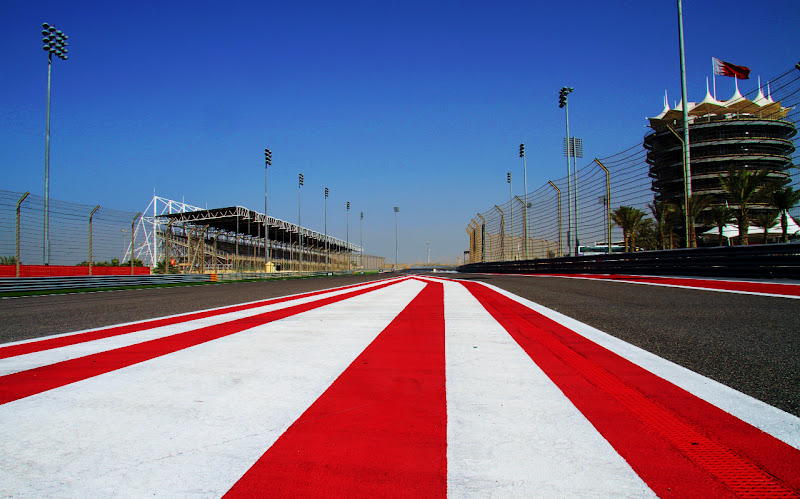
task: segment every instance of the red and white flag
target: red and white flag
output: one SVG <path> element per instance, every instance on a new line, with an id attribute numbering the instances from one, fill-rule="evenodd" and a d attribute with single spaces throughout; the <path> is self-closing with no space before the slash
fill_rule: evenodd
<path id="1" fill-rule="evenodd" d="M 714 74 L 724 76 L 735 77 L 739 79 L 749 79 L 750 70 L 748 67 L 736 65 L 712 57 L 714 66 Z"/>

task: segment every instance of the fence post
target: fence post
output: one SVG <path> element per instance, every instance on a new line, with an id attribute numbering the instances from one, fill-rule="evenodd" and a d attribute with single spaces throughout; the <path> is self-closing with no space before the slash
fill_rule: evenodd
<path id="1" fill-rule="evenodd" d="M 16 247 L 15 262 L 16 272 L 15 270 L 16 277 L 20 277 L 20 234 L 21 203 L 24 201 L 29 194 L 30 193 L 26 191 L 17 203 L 16 210 Z"/>
<path id="2" fill-rule="evenodd" d="M 558 252 L 558 256 L 562 256 L 563 252 L 562 239 L 562 220 L 561 197 L 561 190 L 551 181 L 547 182 L 557 191 L 558 215 L 558 237 L 559 243 Z"/>
<path id="3" fill-rule="evenodd" d="M 482 219 L 481 228 L 481 244 L 480 261 L 483 262 L 485 261 L 485 218 L 479 213 L 476 215 Z"/>
<path id="4" fill-rule="evenodd" d="M 174 223 L 174 219 L 170 219 L 167 225 L 167 231 L 164 236 L 165 256 L 165 265 L 164 267 L 165 271 L 165 275 L 170 275 L 170 261 L 171 257 L 170 252 L 171 239 L 172 229 L 172 224 Z"/>
<path id="5" fill-rule="evenodd" d="M 92 238 L 93 222 L 93 216 L 96 211 L 101 207 L 98 204 L 91 212 L 89 218 L 89 275 L 92 276 L 93 258 L 93 242 Z"/>
<path id="6" fill-rule="evenodd" d="M 515 198 L 523 207 L 523 219 L 524 229 L 523 233 L 525 244 L 525 248 L 524 252 L 526 260 L 529 259 L 528 248 L 529 244 L 528 243 L 528 224 L 527 220 L 528 216 L 528 211 L 527 207 L 523 201 L 518 197 L 520 196 L 515 196 Z M 513 238 L 512 241 L 513 244 Z"/>
<path id="7" fill-rule="evenodd" d="M 612 242 L 611 240 L 611 236 L 610 201 L 610 174 L 608 169 L 596 158 L 593 160 L 604 170 L 606 178 L 606 221 L 607 227 L 603 228 L 607 230 L 607 237 L 608 253 L 611 253 L 611 246 Z"/>
<path id="8" fill-rule="evenodd" d="M 135 237 L 135 224 L 136 220 L 140 217 L 142 213 L 138 212 L 132 220 L 131 225 L 131 250 L 130 259 L 131 275 L 134 275 L 134 259 Z"/>
<path id="9" fill-rule="evenodd" d="M 506 260 L 505 247 L 505 223 L 504 214 L 503 210 L 498 207 L 500 206 L 495 205 L 495 208 L 499 211 L 501 216 L 500 221 L 500 260 Z"/>

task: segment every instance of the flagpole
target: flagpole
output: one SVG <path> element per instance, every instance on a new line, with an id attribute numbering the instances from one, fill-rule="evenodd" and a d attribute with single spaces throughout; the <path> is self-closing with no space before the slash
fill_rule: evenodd
<path id="1" fill-rule="evenodd" d="M 713 83 L 714 97 L 715 101 L 717 99 L 716 92 L 716 78 L 715 80 L 716 73 L 716 69 L 714 61 L 714 59 L 712 56 L 712 77 Z"/>
<path id="2" fill-rule="evenodd" d="M 690 144 L 688 112 L 689 102 L 688 104 L 686 79 L 684 45 L 683 25 L 682 10 L 682 0 L 677 0 L 678 15 L 679 21 L 680 67 L 682 98 L 684 149 L 684 203 L 686 248 L 691 247 L 690 232 L 689 201 L 692 195 L 691 188 Z"/>

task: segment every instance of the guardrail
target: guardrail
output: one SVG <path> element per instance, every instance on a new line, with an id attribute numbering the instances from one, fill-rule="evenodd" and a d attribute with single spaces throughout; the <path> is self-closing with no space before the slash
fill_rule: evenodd
<path id="1" fill-rule="evenodd" d="M 80 289 L 111 288 L 183 283 L 196 283 L 230 281 L 253 279 L 262 279 L 266 280 L 293 277 L 305 277 L 329 275 L 347 275 L 364 272 L 360 270 L 356 271 L 352 271 L 255 273 L 184 274 L 117 276 L 88 276 L 0 278 L 0 294 L 39 291 Z"/>
<path id="2" fill-rule="evenodd" d="M 518 273 L 527 274 L 548 273 L 569 274 L 592 273 L 614 274 L 677 275 L 715 277 L 772 278 L 800 278 L 800 243 L 684 249 L 657 251 L 650 251 L 549 259 L 475 263 L 459 266 L 459 272 L 483 273 Z"/>
<path id="3" fill-rule="evenodd" d="M 107 288 L 175 283 L 209 282 L 210 275 L 196 274 L 194 275 L 161 275 L 117 276 L 99 276 L 39 277 L 0 278 L 0 293 L 7 293 L 33 291 L 54 290 Z"/>

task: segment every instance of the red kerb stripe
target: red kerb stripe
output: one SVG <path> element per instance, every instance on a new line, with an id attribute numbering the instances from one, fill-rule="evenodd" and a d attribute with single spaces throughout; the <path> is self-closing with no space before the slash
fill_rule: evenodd
<path id="1" fill-rule="evenodd" d="M 379 285 L 365 289 L 360 289 L 339 295 L 235 320 L 230 322 L 214 325 L 103 352 L 11 374 L 0 377 L 0 405 L 39 393 L 126 367 L 233 334 L 277 320 L 376 290 L 393 284 L 398 281 L 390 281 Z"/>
<path id="2" fill-rule="evenodd" d="M 185 314 L 178 316 L 155 319 L 136 323 L 110 327 L 77 334 L 62 336 L 7 346 L 0 346 L 0 359 L 63 347 L 76 344 L 159 327 L 250 309 L 318 295 L 325 293 L 361 286 L 363 284 L 357 284 L 349 286 L 306 293 L 298 295 L 288 296 L 228 307 Z"/>
<path id="3" fill-rule="evenodd" d="M 659 495 L 710 497 L 797 497 L 800 490 L 800 451 L 672 384 L 552 320 L 497 292 L 477 283 L 463 283 L 472 293 L 643 479 Z"/>
<path id="4" fill-rule="evenodd" d="M 605 275 L 583 274 L 541 274 L 545 276 L 582 278 L 602 280 L 625 281 L 635 283 L 658 284 L 689 287 L 693 288 L 771 294 L 793 296 L 800 296 L 800 285 L 762 282 L 718 280 L 652 276 L 619 275 L 613 274 Z"/>
<path id="5" fill-rule="evenodd" d="M 443 288 L 442 283 L 429 283 L 420 293 L 229 491 L 226 497 L 433 497 L 446 497 L 446 444 L 445 351 Z"/>

